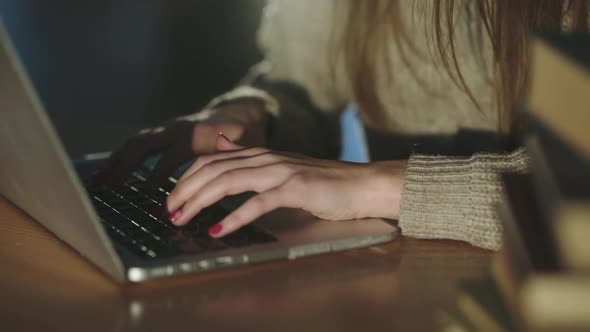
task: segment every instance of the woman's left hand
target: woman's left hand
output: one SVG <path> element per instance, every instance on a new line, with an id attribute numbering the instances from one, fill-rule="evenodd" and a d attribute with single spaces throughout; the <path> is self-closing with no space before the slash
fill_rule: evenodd
<path id="1" fill-rule="evenodd" d="M 220 134 L 217 139 L 217 146 L 219 153 L 200 157 L 181 177 L 167 200 L 170 221 L 177 226 L 185 225 L 190 221 L 202 210 L 226 196 L 251 191 L 258 193 L 226 217 L 218 224 L 208 229 L 212 237 L 222 237 L 257 219 L 264 214 L 280 207 L 299 208 L 307 211 L 319 218 L 330 220 L 345 220 L 370 217 L 398 219 L 400 208 L 403 175 L 407 164 L 407 161 L 391 161 L 360 164 L 328 160 L 315 159 L 296 154 L 277 152 L 262 148 L 246 148 L 236 145 Z"/>

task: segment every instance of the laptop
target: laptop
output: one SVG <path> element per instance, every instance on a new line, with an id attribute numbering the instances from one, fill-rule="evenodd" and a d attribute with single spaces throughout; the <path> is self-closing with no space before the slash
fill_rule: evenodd
<path id="1" fill-rule="evenodd" d="M 101 270 L 119 282 L 139 282 L 189 273 L 195 273 L 280 259 L 294 259 L 306 256 L 374 245 L 395 240 L 401 234 L 397 226 L 380 219 L 366 219 L 337 222 L 320 220 L 300 210 L 278 209 L 236 232 L 221 239 L 214 239 L 208 236 L 206 229 L 219 221 L 240 203 L 239 197 L 230 197 L 210 206 L 185 227 L 172 226 L 161 213 L 166 197 L 175 184 L 174 177 L 154 193 L 146 194 L 140 189 L 149 174 L 149 169 L 139 168 L 123 184 L 113 187 L 93 184 L 90 175 L 105 160 L 105 156 L 91 155 L 83 160 L 74 161 L 69 158 L 0 20 L 0 153 L 2 160 L 0 171 L 0 193 L 31 216 Z"/>

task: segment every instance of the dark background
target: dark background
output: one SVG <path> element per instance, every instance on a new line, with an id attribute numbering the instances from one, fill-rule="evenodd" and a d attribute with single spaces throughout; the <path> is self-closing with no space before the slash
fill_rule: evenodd
<path id="1" fill-rule="evenodd" d="M 141 128 L 152 126 L 172 117 L 196 111 L 214 96 L 231 88 L 261 56 L 256 47 L 255 34 L 265 0 L 238 1 L 234 0 L 0 0 L 0 14 L 13 40 L 29 74 L 69 153 L 73 156 L 79 156 L 83 153 L 111 150 Z"/>

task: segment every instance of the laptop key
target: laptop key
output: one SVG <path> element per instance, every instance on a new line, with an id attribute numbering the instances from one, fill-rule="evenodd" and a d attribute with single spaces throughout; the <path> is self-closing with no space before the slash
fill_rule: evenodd
<path id="1" fill-rule="evenodd" d="M 146 247 L 153 251 L 159 256 L 164 256 L 168 255 L 172 252 L 167 245 L 159 241 L 154 240 L 150 240 L 143 243 Z M 178 254 L 178 252 L 175 253 Z"/>
<path id="2" fill-rule="evenodd" d="M 117 197 L 112 197 L 106 196 L 104 200 L 103 200 L 107 205 L 116 210 L 120 212 L 122 212 L 128 210 L 132 207 L 129 203 Z"/>
<path id="3" fill-rule="evenodd" d="M 163 205 L 147 197 L 143 196 L 138 199 L 139 200 L 132 202 L 137 206 L 145 210 L 150 210 L 163 207 L 161 206 Z"/>
<path id="4" fill-rule="evenodd" d="M 141 176 L 134 172 L 125 182 L 125 184 L 138 188 L 144 185 L 145 181 L 145 177 Z"/>
<path id="5" fill-rule="evenodd" d="M 166 232 L 167 228 L 159 223 L 155 221 L 150 222 L 142 223 L 142 226 L 151 232 L 161 236 Z"/>
<path id="6" fill-rule="evenodd" d="M 96 208 L 96 210 L 97 212 L 100 217 L 105 219 L 109 219 L 115 216 L 119 215 L 119 213 L 111 208 L 101 203 Z"/>
<path id="7" fill-rule="evenodd" d="M 111 225 L 116 228 L 123 230 L 123 231 L 128 230 L 133 230 L 138 227 L 137 225 L 133 224 L 130 220 L 123 216 L 119 214 L 115 214 L 107 218 L 103 218 L 104 222 L 105 222 Z"/>
<path id="8" fill-rule="evenodd" d="M 129 250 L 139 255 L 140 257 L 153 258 L 156 256 L 154 255 L 150 255 L 146 246 L 139 244 L 131 238 L 124 233 L 117 229 L 110 227 L 107 229 L 107 233 L 120 244 Z"/>
<path id="9" fill-rule="evenodd" d="M 141 231 L 137 226 L 132 224 L 133 223 L 122 223 L 118 225 L 112 225 L 126 234 L 126 236 L 133 237 L 134 237 Z"/>
<path id="10" fill-rule="evenodd" d="M 141 193 L 128 187 L 123 186 L 118 188 L 117 188 L 113 191 L 117 194 L 121 196 L 127 200 L 131 202 L 134 202 L 144 197 L 145 196 Z"/>
<path id="11" fill-rule="evenodd" d="M 207 230 L 228 215 L 229 211 L 221 206 L 216 204 L 201 211 L 187 226 L 177 227 L 169 223 L 162 212 L 165 208 L 165 201 L 167 194 L 175 184 L 171 182 L 157 192 L 148 196 L 139 189 L 144 181 L 139 175 L 135 175 L 123 185 L 111 190 L 104 188 L 93 188 L 93 202 L 110 236 L 116 241 L 141 257 L 148 258 L 175 256 L 185 254 L 196 254 L 213 251 L 244 247 L 251 244 L 277 241 L 270 234 L 256 227 L 249 225 L 236 232 L 221 239 L 210 238 Z"/>
<path id="12" fill-rule="evenodd" d="M 169 195 L 165 192 L 159 190 L 155 192 L 148 195 L 151 198 L 156 201 L 161 203 L 165 202 L 168 196 Z"/>
<path id="13" fill-rule="evenodd" d="M 145 210 L 148 214 L 154 218 L 159 220 L 164 218 L 167 214 L 167 212 L 165 206 L 159 205 L 155 206 L 153 206 Z"/>
<path id="14" fill-rule="evenodd" d="M 165 191 L 169 193 L 173 190 L 176 184 L 171 181 L 165 182 L 167 183 L 162 184 L 161 188 Z"/>

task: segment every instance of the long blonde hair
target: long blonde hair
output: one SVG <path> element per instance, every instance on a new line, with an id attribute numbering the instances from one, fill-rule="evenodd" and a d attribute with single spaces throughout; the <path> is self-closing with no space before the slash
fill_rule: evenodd
<path id="1" fill-rule="evenodd" d="M 588 0 L 480 0 L 475 4 L 480 18 L 481 33 L 486 35 L 491 41 L 495 71 L 494 77 L 500 117 L 499 130 L 503 132 L 509 132 L 514 124 L 512 117 L 514 107 L 525 94 L 527 89 L 528 41 L 529 31 L 560 31 L 564 11 L 572 14 L 572 30 L 587 31 Z M 388 63 L 385 59 L 386 47 L 392 40 L 398 44 L 402 60 L 407 63 L 408 52 L 416 51 L 406 30 L 402 24 L 399 0 L 350 0 L 346 2 L 346 27 L 339 44 L 342 51 L 351 88 L 356 102 L 376 129 L 386 129 L 378 124 L 383 124 L 383 106 L 376 92 L 376 77 L 384 73 L 377 71 L 377 63 Z M 415 0 L 413 4 L 429 7 L 419 12 L 427 13 L 424 22 L 428 22 L 425 35 L 445 69 L 456 85 L 464 91 L 479 109 L 479 105 L 463 76 L 456 56 L 454 31 L 456 24 L 456 8 L 459 1 L 451 0 Z M 388 76 L 395 71 L 387 68 Z"/>

